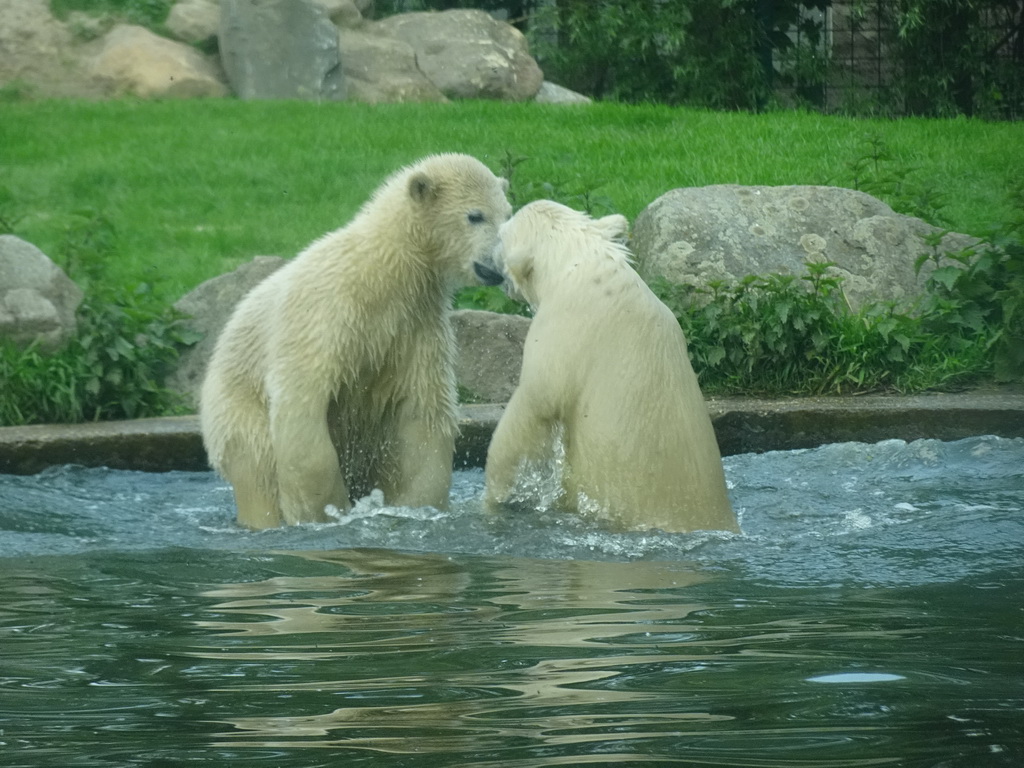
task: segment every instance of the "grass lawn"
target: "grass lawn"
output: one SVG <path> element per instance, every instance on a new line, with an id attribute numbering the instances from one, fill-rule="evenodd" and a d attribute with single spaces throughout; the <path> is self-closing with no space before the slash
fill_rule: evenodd
<path id="1" fill-rule="evenodd" d="M 866 188 L 854 175 L 872 174 L 876 182 L 894 174 L 905 183 L 895 198 L 920 191 L 941 195 L 946 227 L 982 237 L 1007 216 L 1006 187 L 1024 175 L 1024 125 L 966 120 L 866 120 L 787 112 L 756 115 L 649 106 L 599 104 L 583 107 L 473 102 L 438 105 L 367 105 L 335 103 L 208 101 L 126 102 L 49 101 L 0 104 L 0 222 L 60 262 L 87 238 L 103 237 L 104 278 L 121 283 L 150 282 L 167 301 L 259 254 L 293 255 L 316 237 L 345 223 L 386 175 L 426 154 L 445 151 L 470 152 L 501 173 L 514 164 L 513 187 L 518 203 L 549 195 L 583 208 L 585 195 L 596 212 L 618 211 L 632 219 L 655 198 L 672 188 L 726 183 L 750 185 L 825 184 Z M 856 173 L 851 166 L 870 153 L 868 137 L 880 139 L 888 156 Z"/>

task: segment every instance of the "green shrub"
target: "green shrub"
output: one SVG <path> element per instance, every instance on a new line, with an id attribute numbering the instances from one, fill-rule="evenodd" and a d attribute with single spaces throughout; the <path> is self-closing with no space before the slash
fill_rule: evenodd
<path id="1" fill-rule="evenodd" d="M 35 346 L 20 350 L 8 342 L 0 346 L 0 379 L 4 384 L 4 396 L 0 398 L 0 425 L 7 426 L 38 423 L 71 423 L 156 416 L 185 411 L 181 395 L 164 387 L 165 378 L 173 372 L 182 347 L 196 342 L 199 338 L 186 328 L 182 315 L 155 302 L 147 285 L 142 285 L 133 291 L 103 290 L 88 294 L 79 309 L 76 335 L 55 354 L 44 354 Z"/>
<path id="2" fill-rule="evenodd" d="M 733 394 L 799 395 L 844 394 L 877 391 L 907 392 L 962 384 L 982 376 L 989 370 L 984 343 L 973 343 L 985 331 L 961 330 L 954 336 L 937 336 L 928 327 L 933 318 L 899 311 L 891 304 L 872 304 L 853 312 L 843 297 L 841 278 L 825 275 L 830 263 L 807 263 L 808 274 L 799 279 L 787 275 L 749 276 L 733 284 L 713 282 L 707 288 L 673 285 L 661 280 L 652 285 L 656 293 L 672 309 L 687 337 L 692 361 L 706 393 Z"/>
<path id="3" fill-rule="evenodd" d="M 181 315 L 154 296 L 149 284 L 142 283 L 133 289 L 111 284 L 105 270 L 118 246 L 117 230 L 108 218 L 95 210 L 84 207 L 63 219 L 62 241 L 55 259 L 83 288 L 85 296 L 77 312 L 76 334 L 57 353 L 43 354 L 35 345 L 23 350 L 8 342 L 0 344 L 0 380 L 3 384 L 0 400 L 0 426 L 40 423 L 73 423 L 92 420 L 110 420 L 164 415 L 182 410 L 182 396 L 164 387 L 165 378 L 173 372 L 181 348 L 199 340 L 186 326 Z"/>
<path id="4" fill-rule="evenodd" d="M 938 256 L 936 251 L 922 255 L 917 262 L 918 269 L 926 261 L 932 260 L 936 265 L 929 278 L 929 289 L 924 309 L 924 327 L 927 332 L 950 340 L 951 346 L 960 341 L 960 346 L 982 344 L 990 357 L 994 378 L 999 382 L 1024 381 L 1024 246 L 1014 241 L 1001 245 L 987 244 L 958 253 Z M 946 259 L 954 264 L 943 264 Z"/>

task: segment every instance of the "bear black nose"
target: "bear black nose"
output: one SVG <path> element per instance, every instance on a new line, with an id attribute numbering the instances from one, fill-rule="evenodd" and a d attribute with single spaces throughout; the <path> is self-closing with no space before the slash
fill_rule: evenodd
<path id="1" fill-rule="evenodd" d="M 504 280 L 503 274 L 479 262 L 474 262 L 473 267 L 475 274 L 484 285 L 489 286 L 496 286 L 501 284 Z"/>

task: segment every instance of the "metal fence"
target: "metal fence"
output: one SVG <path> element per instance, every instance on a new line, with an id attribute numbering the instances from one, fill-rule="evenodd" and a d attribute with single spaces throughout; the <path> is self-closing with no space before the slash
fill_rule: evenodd
<path id="1" fill-rule="evenodd" d="M 936 30 L 914 47 L 900 40 L 894 0 L 834 0 L 824 18 L 828 65 L 823 107 L 830 110 L 863 111 L 868 108 L 900 114 L 915 112 L 915 76 L 930 74 L 950 79 L 950 88 L 959 88 L 963 91 L 952 95 L 961 111 L 971 115 L 984 102 L 987 111 L 1003 111 L 1002 118 L 1024 119 L 1024 1 L 1007 1 L 990 5 L 971 20 L 971 29 Z M 965 62 L 962 46 L 969 38 L 973 59 Z"/>

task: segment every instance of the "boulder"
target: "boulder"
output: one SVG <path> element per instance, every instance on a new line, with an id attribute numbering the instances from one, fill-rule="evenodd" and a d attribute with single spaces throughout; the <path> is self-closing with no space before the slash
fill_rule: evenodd
<path id="1" fill-rule="evenodd" d="M 354 0 L 310 0 L 316 5 L 323 9 L 331 21 L 338 27 L 343 29 L 357 27 L 362 23 L 363 19 L 360 9 Z"/>
<path id="2" fill-rule="evenodd" d="M 416 54 L 410 46 L 400 40 L 359 30 L 342 28 L 338 31 L 342 65 L 350 100 L 369 103 L 399 102 L 448 101 L 442 92 L 431 83 L 417 65 Z"/>
<path id="3" fill-rule="evenodd" d="M 465 397 L 473 403 L 504 403 L 508 401 L 518 382 L 522 363 L 523 349 L 530 322 L 526 317 L 475 310 L 460 310 L 453 313 L 453 326 L 456 334 L 458 350 L 456 369 L 457 380 Z"/>
<path id="4" fill-rule="evenodd" d="M 770 187 L 720 185 L 672 190 L 653 202 L 635 219 L 631 242 L 639 273 L 648 281 L 661 277 L 678 284 L 704 285 L 715 280 L 734 281 L 749 275 L 783 274 L 806 275 L 806 261 L 836 263 L 829 273 L 841 276 L 847 300 L 854 309 L 871 301 L 894 301 L 907 309 L 921 293 L 932 265 L 928 264 L 916 275 L 914 264 L 919 255 L 930 250 L 921 237 L 942 231 L 919 219 L 895 213 L 888 205 L 862 192 L 841 188 L 814 186 L 788 186 Z M 940 251 L 953 253 L 977 244 L 977 239 L 950 232 L 941 240 Z"/>
<path id="5" fill-rule="evenodd" d="M 222 0 L 219 33 L 219 46 L 221 61 L 235 94 L 244 99 L 269 99 L 344 100 L 345 84 L 341 67 L 337 29 L 321 6 L 306 0 Z"/>
<path id="6" fill-rule="evenodd" d="M 190 318 L 188 324 L 191 330 L 202 336 L 200 341 L 182 351 L 175 372 L 168 378 L 167 387 L 180 393 L 193 405 L 198 404 L 198 396 L 207 363 L 217 339 L 237 303 L 256 285 L 284 264 L 286 260 L 275 256 L 258 256 L 230 272 L 205 281 L 177 301 L 173 307 Z"/>
<path id="7" fill-rule="evenodd" d="M 52 351 L 58 348 L 74 333 L 76 322 L 75 313 L 83 297 L 81 289 L 51 260 L 35 246 L 12 235 L 0 235 L 0 338 L 11 339 L 17 346 L 27 346 L 37 341 L 43 351 Z"/>
<path id="8" fill-rule="evenodd" d="M 0 0 L 0 86 L 16 85 L 48 97 L 92 97 L 101 95 L 102 89 L 80 63 L 80 53 L 74 37 L 68 26 L 53 17 L 47 0 Z"/>
<path id="9" fill-rule="evenodd" d="M 228 91 L 216 67 L 194 48 L 186 44 L 162 38 L 139 26 L 131 25 L 117 25 L 103 38 L 101 50 L 91 62 L 91 71 L 114 94 L 131 94 L 144 98 L 175 98 L 220 97 L 227 95 Z"/>
<path id="10" fill-rule="evenodd" d="M 168 31 L 178 40 L 195 45 L 209 45 L 216 41 L 219 26 L 220 12 L 219 3 L 215 0 L 186 0 L 175 4 L 169 12 L 165 25 Z"/>
<path id="11" fill-rule="evenodd" d="M 458 9 L 439 12 L 406 13 L 375 22 L 371 26 L 374 32 L 402 40 L 414 49 L 419 67 L 433 84 L 449 98 L 473 98 L 524 101 L 532 99 L 541 87 L 543 75 L 535 60 L 530 56 L 526 39 L 515 27 L 495 19 L 483 11 L 468 9 Z"/>
<path id="12" fill-rule="evenodd" d="M 592 99 L 586 96 L 559 85 L 546 81 L 544 81 L 533 100 L 538 103 L 559 104 L 588 104 L 592 103 Z"/>

